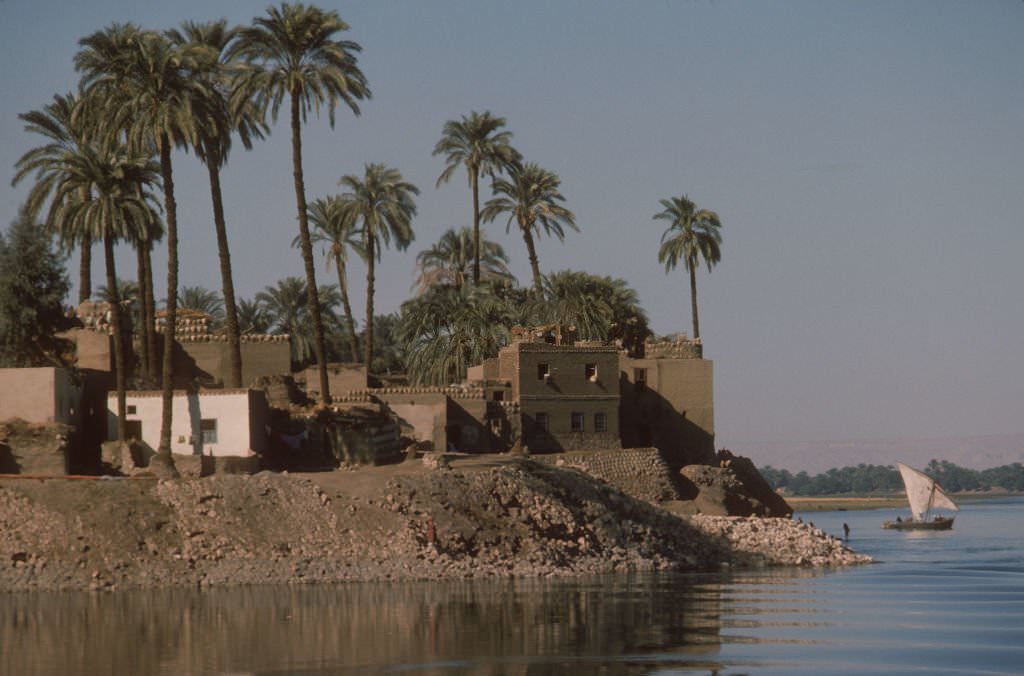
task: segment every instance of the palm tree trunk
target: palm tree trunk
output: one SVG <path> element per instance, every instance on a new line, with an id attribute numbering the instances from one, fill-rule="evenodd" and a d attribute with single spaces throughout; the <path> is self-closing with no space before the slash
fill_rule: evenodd
<path id="1" fill-rule="evenodd" d="M 528 257 L 531 267 L 535 291 L 538 297 L 542 295 L 543 291 L 538 259 L 536 252 L 535 245 L 530 228 L 521 226 L 524 240 L 528 253 Z"/>
<path id="2" fill-rule="evenodd" d="M 690 279 L 691 297 L 692 321 L 693 325 L 694 340 L 700 339 L 698 316 L 696 283 L 695 270 L 696 264 L 689 266 Z"/>
<path id="3" fill-rule="evenodd" d="M 209 156 L 206 163 L 208 168 L 221 273 L 226 326 L 230 359 L 230 368 L 227 386 L 234 388 L 242 388 L 242 359 L 240 345 L 240 332 L 238 323 L 236 302 L 233 284 L 230 254 L 226 230 L 219 176 L 219 158 Z"/>
<path id="4" fill-rule="evenodd" d="M 170 142 L 165 133 L 161 135 L 159 141 L 160 164 L 164 193 L 168 257 L 166 316 L 166 324 L 164 328 L 164 351 L 162 357 L 162 419 L 158 452 L 169 455 L 171 451 L 171 434 L 173 410 L 173 358 L 175 339 L 177 304 L 178 274 L 178 237 Z"/>
<path id="5" fill-rule="evenodd" d="M 365 247 L 367 254 L 367 291 L 366 314 L 366 324 L 364 342 L 364 350 L 365 356 L 364 361 L 368 374 L 372 366 L 374 340 L 373 311 L 375 272 L 375 263 L 374 238 L 370 231 L 371 227 L 369 223 L 365 223 L 364 228 L 366 240 Z"/>
<path id="6" fill-rule="evenodd" d="M 314 328 L 314 351 L 317 361 L 319 373 L 321 402 L 330 403 L 330 395 L 325 352 L 324 331 L 315 276 L 315 269 L 308 223 L 307 206 L 305 197 L 302 164 L 301 133 L 299 99 L 297 93 L 293 91 L 291 95 L 291 121 L 293 160 L 293 173 L 297 204 L 301 249 L 307 282 L 307 295 L 308 307 Z"/>
<path id="7" fill-rule="evenodd" d="M 109 236 L 103 238 L 108 295 L 113 333 L 114 354 L 115 383 L 117 402 L 117 440 L 125 440 L 127 435 L 126 416 L 126 377 L 124 360 L 121 306 L 119 293 L 117 285 L 113 238 Z"/>
<path id="8" fill-rule="evenodd" d="M 91 260 L 92 238 L 90 234 L 86 233 L 82 235 L 79 247 L 80 253 L 79 284 L 79 295 L 78 300 L 80 304 L 90 298 L 92 294 L 91 281 Z"/>
<path id="9" fill-rule="evenodd" d="M 143 252 L 145 263 L 145 276 L 140 280 L 142 299 L 142 304 L 145 308 L 144 331 L 145 349 L 148 354 L 149 371 L 147 375 L 150 381 L 154 383 L 160 382 L 157 365 L 159 360 L 159 354 L 155 326 L 156 321 L 155 314 L 155 303 L 153 277 L 153 268 L 151 254 L 153 245 L 152 240 L 147 240 Z"/>
<path id="10" fill-rule="evenodd" d="M 141 373 L 148 377 L 151 371 L 145 333 L 148 309 L 144 300 L 145 292 L 146 261 L 144 252 L 149 242 L 142 240 L 137 240 L 135 244 L 137 263 L 137 269 L 139 304 L 139 325 L 136 332 L 139 339 L 139 365 Z"/>
<path id="11" fill-rule="evenodd" d="M 340 255 L 336 254 L 335 261 L 338 278 L 339 287 L 343 308 L 345 315 L 346 329 L 350 343 L 352 356 L 354 361 L 358 361 L 359 357 L 359 347 L 354 325 L 354 321 L 348 293 L 347 282 L 347 273 L 345 264 Z"/>
<path id="12" fill-rule="evenodd" d="M 474 252 L 473 277 L 474 286 L 479 286 L 480 282 L 480 216 L 479 201 L 478 178 L 478 171 L 474 168 L 471 172 L 471 181 L 473 204 L 473 230 Z"/>

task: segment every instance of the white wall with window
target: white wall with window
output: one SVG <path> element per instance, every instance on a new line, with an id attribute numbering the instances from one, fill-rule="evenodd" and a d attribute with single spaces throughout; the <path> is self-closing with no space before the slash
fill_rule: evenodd
<path id="1" fill-rule="evenodd" d="M 175 454 L 225 456 L 250 456 L 264 448 L 266 404 L 261 392 L 244 389 L 230 389 L 191 393 L 176 391 L 173 396 L 171 439 L 171 452 Z M 126 420 L 129 433 L 154 451 L 158 450 L 162 415 L 162 400 L 160 391 L 127 392 Z M 108 438 L 113 439 L 116 435 L 116 393 L 110 393 L 108 400 Z"/>

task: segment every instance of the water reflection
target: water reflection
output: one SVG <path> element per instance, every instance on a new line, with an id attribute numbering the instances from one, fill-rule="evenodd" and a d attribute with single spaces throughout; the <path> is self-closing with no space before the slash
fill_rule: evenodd
<path id="1" fill-rule="evenodd" d="M 3 673 L 316 673 L 324 670 L 397 668 L 437 674 L 454 669 L 476 674 L 505 673 L 543 674 L 564 672 L 567 664 L 599 661 L 612 673 L 628 673 L 684 655 L 689 665 L 715 666 L 704 659 L 718 652 L 720 624 L 720 585 L 680 585 L 680 579 L 619 578 L 578 581 L 522 581 L 243 588 L 200 592 L 188 590 L 102 594 L 33 594 L 4 596 L 0 627 L 3 645 Z"/>
<path id="2" fill-rule="evenodd" d="M 301 587 L 264 587 L 198 591 L 0 595 L 0 674 L 299 674 L 409 672 L 417 674 L 567 674 L 734 673 L 782 674 L 805 673 L 1019 673 L 1024 657 L 1024 547 L 1014 534 L 1024 499 L 1009 505 L 967 506 L 959 517 L 956 537 L 901 537 L 879 527 L 879 514 L 817 514 L 815 518 L 830 529 L 852 524 L 857 547 L 883 563 L 840 570 L 786 569 L 728 574 L 683 575 L 667 574 L 552 581 L 468 581 L 460 583 L 404 583 Z"/>

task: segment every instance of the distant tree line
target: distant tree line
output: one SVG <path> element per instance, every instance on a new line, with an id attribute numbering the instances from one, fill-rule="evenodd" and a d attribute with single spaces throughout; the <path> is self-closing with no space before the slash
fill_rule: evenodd
<path id="1" fill-rule="evenodd" d="M 805 470 L 794 474 L 787 470 L 766 466 L 760 472 L 775 490 L 783 489 L 787 494 L 801 496 L 814 496 L 846 494 L 894 493 L 903 491 L 903 484 L 898 471 L 894 466 L 861 464 L 840 468 L 833 468 L 811 477 Z M 947 461 L 940 461 L 933 459 L 923 471 L 936 480 L 946 489 L 953 492 L 1004 489 L 1010 491 L 1024 491 L 1024 465 L 1017 463 L 981 470 L 968 469 Z"/>

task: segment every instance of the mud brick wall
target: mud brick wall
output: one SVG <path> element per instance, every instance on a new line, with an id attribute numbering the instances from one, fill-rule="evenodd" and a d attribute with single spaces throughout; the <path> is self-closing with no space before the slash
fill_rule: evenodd
<path id="1" fill-rule="evenodd" d="M 575 451 L 552 455 L 532 456 L 533 459 L 551 464 L 576 468 L 590 475 L 603 480 L 630 495 L 651 502 L 679 499 L 669 468 L 657 448 L 631 448 L 607 451 Z"/>

